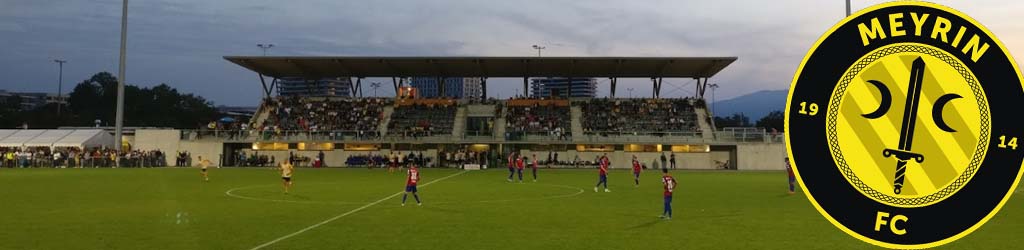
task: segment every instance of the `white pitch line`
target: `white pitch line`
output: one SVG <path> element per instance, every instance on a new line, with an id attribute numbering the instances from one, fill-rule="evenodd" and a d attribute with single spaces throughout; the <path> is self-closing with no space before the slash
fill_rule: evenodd
<path id="1" fill-rule="evenodd" d="M 272 186 L 270 185 L 256 185 L 254 186 L 240 187 L 231 189 L 225 192 L 226 195 L 232 197 L 242 199 L 255 201 L 270 202 L 294 203 L 299 204 L 325 204 L 348 205 L 363 205 L 369 202 L 357 202 L 335 201 L 304 201 L 292 200 L 270 199 L 257 198 L 235 194 L 236 191 L 241 190 L 267 186 Z M 325 182 L 320 184 L 326 184 Z"/>
<path id="2" fill-rule="evenodd" d="M 365 209 L 395 197 L 404 193 L 404 191 L 398 192 L 376 201 L 355 209 L 349 211 L 302 229 L 293 233 L 283 236 L 273 240 L 250 249 L 251 250 L 258 250 L 276 243 L 318 227 L 354 213 Z M 459 172 L 432 181 L 422 185 L 423 188 L 434 183 L 453 177 L 466 173 L 468 171 L 459 171 Z"/>

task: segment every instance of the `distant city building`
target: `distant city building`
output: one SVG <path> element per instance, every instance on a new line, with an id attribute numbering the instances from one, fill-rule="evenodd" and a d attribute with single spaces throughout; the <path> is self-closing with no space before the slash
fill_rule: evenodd
<path id="1" fill-rule="evenodd" d="M 67 95 L 62 98 L 58 98 L 56 94 L 33 92 L 8 92 L 4 90 L 0 90 L 0 104 L 7 104 L 11 102 L 18 101 L 20 106 L 20 109 L 24 111 L 36 109 L 49 104 L 62 103 L 60 104 L 67 105 Z"/>
<path id="2" fill-rule="evenodd" d="M 301 78 L 288 77 L 279 79 L 277 83 L 278 95 L 282 96 L 325 97 L 333 97 L 338 96 L 345 97 L 350 96 L 351 79 L 347 77 L 329 78 L 324 78 L 317 80 L 308 80 Z"/>
<path id="3" fill-rule="evenodd" d="M 434 77 L 413 77 L 410 81 L 410 86 L 415 89 L 418 96 L 422 98 L 433 98 L 446 97 L 460 99 L 477 98 L 481 96 L 481 78 L 444 78 L 444 95 L 442 96 L 437 82 L 438 78 Z"/>
<path id="4" fill-rule="evenodd" d="M 570 83 L 570 78 L 556 77 L 551 77 L 547 78 L 531 78 L 531 96 L 536 97 L 564 97 L 571 94 L 571 97 L 587 97 L 591 98 L 596 97 L 597 87 L 597 82 L 596 78 L 572 78 Z"/>
<path id="5" fill-rule="evenodd" d="M 463 99 L 479 99 L 482 95 L 482 78 L 463 78 Z"/>

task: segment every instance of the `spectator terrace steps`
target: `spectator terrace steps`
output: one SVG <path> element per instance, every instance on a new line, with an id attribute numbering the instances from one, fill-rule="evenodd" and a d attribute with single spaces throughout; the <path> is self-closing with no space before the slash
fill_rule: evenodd
<path id="1" fill-rule="evenodd" d="M 709 123 L 709 113 L 705 107 L 701 107 L 697 106 L 699 107 L 695 107 L 695 112 L 697 116 L 697 123 L 699 127 L 702 132 L 702 138 L 706 140 L 714 140 L 714 133 L 715 129 L 713 124 Z"/>
<path id="2" fill-rule="evenodd" d="M 582 124 L 582 109 L 578 106 L 570 106 L 571 127 L 570 125 L 572 135 L 584 135 L 584 130 Z"/>
<path id="3" fill-rule="evenodd" d="M 457 108 L 452 129 L 452 135 L 455 139 L 461 137 L 464 133 L 467 114 L 467 106 L 461 106 Z"/>
<path id="4" fill-rule="evenodd" d="M 383 134 L 387 134 L 387 125 L 391 123 L 391 114 L 394 113 L 394 106 L 385 106 L 381 111 L 381 117 L 383 117 L 381 120 L 381 124 L 376 125 L 378 126 L 377 131 L 380 131 L 382 135 Z"/>

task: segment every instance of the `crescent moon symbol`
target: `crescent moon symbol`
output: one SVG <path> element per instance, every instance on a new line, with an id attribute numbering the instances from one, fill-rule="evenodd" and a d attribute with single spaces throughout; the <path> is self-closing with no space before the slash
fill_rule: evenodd
<path id="1" fill-rule="evenodd" d="M 884 115 L 889 109 L 891 105 L 892 99 L 891 94 L 889 90 L 882 82 L 875 80 L 868 80 L 868 82 L 872 84 L 877 88 L 881 95 L 881 102 L 879 107 L 874 111 L 870 113 L 866 114 L 862 114 L 863 117 L 870 119 L 875 119 L 880 117 Z"/>
<path id="2" fill-rule="evenodd" d="M 962 98 L 962 96 L 955 94 L 946 94 L 937 99 L 934 104 L 932 112 L 932 116 L 934 121 L 939 128 L 945 131 L 950 132 L 956 132 L 956 130 L 950 127 L 943 119 L 942 112 L 945 105 L 950 101 L 954 99 Z"/>

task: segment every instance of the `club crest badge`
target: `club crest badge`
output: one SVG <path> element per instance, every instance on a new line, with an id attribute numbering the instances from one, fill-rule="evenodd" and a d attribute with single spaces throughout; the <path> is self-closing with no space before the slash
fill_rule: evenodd
<path id="1" fill-rule="evenodd" d="M 990 32 L 965 14 L 937 4 L 911 1 L 901 1 L 873 6 L 848 17 L 819 39 L 804 59 L 795 75 L 787 101 L 786 122 L 786 139 L 794 169 L 811 202 L 824 217 L 841 230 L 863 241 L 884 247 L 917 249 L 933 247 L 954 241 L 974 231 L 997 213 L 1016 188 L 1021 176 L 1024 148 L 1018 148 L 1018 138 L 1024 137 L 1024 128 L 1016 121 L 1024 100 L 1024 87 L 1019 69 L 1003 44 Z"/>

